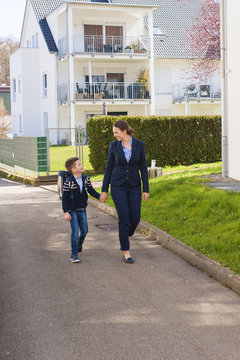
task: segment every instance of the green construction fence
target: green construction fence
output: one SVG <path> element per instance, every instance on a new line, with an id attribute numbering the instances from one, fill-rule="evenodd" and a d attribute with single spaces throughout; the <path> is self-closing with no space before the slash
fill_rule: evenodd
<path id="1" fill-rule="evenodd" d="M 20 137 L 16 136 L 12 139 L 0 139 L 0 163 L 8 166 L 13 167 L 17 166 L 26 169 L 37 172 L 46 172 L 48 169 L 47 141 L 47 137 Z"/>

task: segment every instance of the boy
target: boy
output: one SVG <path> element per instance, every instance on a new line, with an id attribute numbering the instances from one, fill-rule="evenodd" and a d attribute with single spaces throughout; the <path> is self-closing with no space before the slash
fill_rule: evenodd
<path id="1" fill-rule="evenodd" d="M 88 231 L 87 216 L 86 212 L 87 202 L 88 197 L 87 192 L 89 192 L 94 198 L 100 199 L 100 194 L 93 188 L 90 180 L 88 176 L 83 175 L 84 170 L 82 165 L 77 157 L 73 157 L 68 159 L 65 163 L 65 167 L 72 175 L 68 177 L 65 181 L 63 186 L 62 207 L 65 214 L 65 220 L 70 221 L 71 227 L 71 254 L 70 261 L 74 263 L 80 262 L 78 257 L 78 253 L 82 252 L 82 245 L 86 236 Z M 80 230 L 80 236 L 79 233 L 79 228 Z"/>

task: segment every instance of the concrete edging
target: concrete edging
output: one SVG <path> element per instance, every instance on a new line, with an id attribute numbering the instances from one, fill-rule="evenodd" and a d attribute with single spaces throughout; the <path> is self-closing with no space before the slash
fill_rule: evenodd
<path id="1" fill-rule="evenodd" d="M 169 250 L 176 254 L 185 260 L 192 265 L 203 271 L 208 275 L 227 287 L 228 287 L 238 294 L 240 295 L 240 276 L 236 274 L 229 269 L 224 267 L 219 263 L 198 252 L 165 232 L 150 224 L 141 220 L 137 228 L 138 231 L 142 232 L 153 239 L 158 243 Z M 89 199 L 88 202 L 93 206 L 104 212 L 105 212 L 117 218 L 117 213 L 114 208 L 105 204 L 99 202 L 93 199 Z"/>

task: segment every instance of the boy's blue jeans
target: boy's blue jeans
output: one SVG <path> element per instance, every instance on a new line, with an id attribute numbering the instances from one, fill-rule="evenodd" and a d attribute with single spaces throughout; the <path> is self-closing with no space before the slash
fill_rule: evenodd
<path id="1" fill-rule="evenodd" d="M 71 256 L 78 256 L 78 244 L 79 244 L 83 243 L 86 236 L 88 232 L 88 228 L 87 217 L 86 209 L 81 209 L 77 210 L 69 210 L 69 214 L 71 215 L 70 226 L 71 224 Z M 80 231 L 80 237 L 79 234 L 79 229 Z"/>

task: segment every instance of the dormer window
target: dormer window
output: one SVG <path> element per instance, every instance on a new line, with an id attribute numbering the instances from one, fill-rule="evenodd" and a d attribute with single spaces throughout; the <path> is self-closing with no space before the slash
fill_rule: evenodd
<path id="1" fill-rule="evenodd" d="M 91 0 L 91 2 L 100 3 L 111 3 L 111 0 Z"/>
<path id="2" fill-rule="evenodd" d="M 153 26 L 153 35 L 158 35 L 163 36 L 164 34 L 164 32 L 157 26 Z"/>

